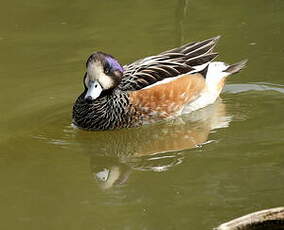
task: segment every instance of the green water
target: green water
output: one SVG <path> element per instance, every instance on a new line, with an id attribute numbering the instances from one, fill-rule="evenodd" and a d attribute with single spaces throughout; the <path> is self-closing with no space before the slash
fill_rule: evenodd
<path id="1" fill-rule="evenodd" d="M 101 1 L 97 0 L 67 1 L 31 0 L 27 1 L 14 0 L 1 2 L 0 15 L 0 213 L 0 229 L 46 230 L 133 229 L 183 229 L 206 230 L 232 218 L 261 209 L 284 205 L 284 126 L 283 119 L 284 79 L 283 74 L 284 52 L 283 43 L 284 1 L 279 0 L 199 1 L 173 0 Z M 220 54 L 219 60 L 234 62 L 248 57 L 249 63 L 245 71 L 230 78 L 220 100 L 216 104 L 196 113 L 171 121 L 135 129 L 100 132 L 86 132 L 71 128 L 71 113 L 73 101 L 81 92 L 85 60 L 92 51 L 101 50 L 112 54 L 125 63 L 180 45 L 184 42 L 205 39 L 219 34 L 223 35 L 216 49 Z"/>

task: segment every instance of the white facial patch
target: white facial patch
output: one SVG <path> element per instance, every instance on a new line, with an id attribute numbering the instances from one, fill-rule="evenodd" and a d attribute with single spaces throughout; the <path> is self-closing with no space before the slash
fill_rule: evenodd
<path id="1" fill-rule="evenodd" d="M 98 61 L 94 62 L 92 62 L 88 65 L 87 70 L 88 75 L 90 80 L 96 81 L 95 80 L 99 82 L 103 89 L 109 89 L 113 87 L 114 83 L 113 79 L 105 74 L 104 71 L 102 64 Z"/>

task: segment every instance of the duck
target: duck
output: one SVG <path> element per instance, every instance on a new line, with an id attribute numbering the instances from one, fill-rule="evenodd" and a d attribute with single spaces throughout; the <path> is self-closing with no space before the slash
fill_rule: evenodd
<path id="1" fill-rule="evenodd" d="M 72 119 L 72 124 L 76 127 L 86 130 L 109 130 L 136 127 L 164 120 L 172 119 L 182 114 L 190 113 L 205 107 L 215 102 L 219 96 L 224 86 L 227 77 L 240 71 L 246 66 L 247 60 L 243 60 L 234 64 L 229 64 L 213 60 L 219 55 L 214 51 L 214 47 L 221 36 L 217 36 L 206 40 L 198 42 L 191 42 L 179 47 L 168 50 L 156 55 L 140 59 L 130 64 L 121 65 L 117 59 L 111 55 L 100 51 L 95 52 L 89 56 L 86 62 L 86 71 L 83 78 L 84 91 L 79 96 L 76 100 L 73 106 Z"/>

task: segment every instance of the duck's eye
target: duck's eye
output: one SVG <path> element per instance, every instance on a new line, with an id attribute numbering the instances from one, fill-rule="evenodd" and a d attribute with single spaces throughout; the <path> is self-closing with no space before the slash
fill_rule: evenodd
<path id="1" fill-rule="evenodd" d="M 110 70 L 109 68 L 104 68 L 104 73 L 107 74 L 111 71 Z"/>
<path id="2" fill-rule="evenodd" d="M 110 67 L 107 63 L 104 68 L 104 73 L 107 74 L 110 72 Z"/>

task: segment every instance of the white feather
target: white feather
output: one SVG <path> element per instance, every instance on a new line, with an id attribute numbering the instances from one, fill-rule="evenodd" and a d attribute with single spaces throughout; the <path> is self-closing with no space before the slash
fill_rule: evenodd
<path id="1" fill-rule="evenodd" d="M 142 91 L 142 89 L 146 89 L 157 86 L 158 85 L 160 85 L 168 83 L 173 81 L 184 76 L 185 75 L 187 74 L 183 74 L 181 75 L 180 75 L 176 77 L 172 77 L 166 78 L 162 80 L 148 86 L 141 89 Z"/>
<path id="2" fill-rule="evenodd" d="M 185 113 L 189 113 L 196 110 L 200 109 L 206 106 L 214 103 L 219 96 L 220 92 L 221 92 L 222 88 L 218 87 L 219 84 L 221 80 L 222 80 L 229 75 L 231 74 L 223 71 L 228 67 L 225 63 L 221 62 L 213 62 L 209 64 L 208 69 L 206 76 L 206 86 L 197 99 L 185 106 L 182 112 L 183 114 Z"/>

